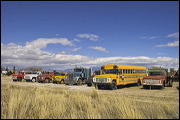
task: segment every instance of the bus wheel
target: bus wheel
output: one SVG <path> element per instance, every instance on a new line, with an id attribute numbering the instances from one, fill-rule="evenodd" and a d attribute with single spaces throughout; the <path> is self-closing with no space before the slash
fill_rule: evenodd
<path id="1" fill-rule="evenodd" d="M 116 82 L 114 80 L 110 86 L 110 90 L 116 90 L 117 88 Z"/>

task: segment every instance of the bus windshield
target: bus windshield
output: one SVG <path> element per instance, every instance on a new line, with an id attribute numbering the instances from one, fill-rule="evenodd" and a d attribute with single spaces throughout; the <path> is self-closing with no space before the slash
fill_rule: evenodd
<path id="1" fill-rule="evenodd" d="M 105 72 L 103 73 L 108 74 L 117 74 L 118 73 L 118 69 L 107 69 L 103 71 Z"/>

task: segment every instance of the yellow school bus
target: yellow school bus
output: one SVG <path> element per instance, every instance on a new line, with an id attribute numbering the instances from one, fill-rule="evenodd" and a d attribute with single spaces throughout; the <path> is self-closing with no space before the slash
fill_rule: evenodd
<path id="1" fill-rule="evenodd" d="M 102 66 L 101 69 L 103 72 L 103 74 L 101 75 L 95 75 L 93 78 L 93 85 L 94 83 L 95 87 L 100 88 L 103 86 L 107 87 L 107 86 L 112 90 L 118 89 L 117 88 L 117 86 L 121 85 L 132 84 L 134 83 L 140 86 L 142 81 L 143 77 L 147 76 L 147 68 L 142 66 L 135 66 L 123 65 L 107 64 Z"/>

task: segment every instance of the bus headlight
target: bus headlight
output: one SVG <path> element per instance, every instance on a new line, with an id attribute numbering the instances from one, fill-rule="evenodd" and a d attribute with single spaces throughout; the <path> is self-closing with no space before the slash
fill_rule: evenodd
<path id="1" fill-rule="evenodd" d="M 93 82 L 104 83 L 110 83 L 111 79 L 112 78 L 106 77 L 93 77 Z"/>
<path id="2" fill-rule="evenodd" d="M 110 82 L 111 78 L 107 78 L 107 82 Z"/>
<path id="3" fill-rule="evenodd" d="M 96 82 L 96 78 L 93 77 L 93 82 Z"/>

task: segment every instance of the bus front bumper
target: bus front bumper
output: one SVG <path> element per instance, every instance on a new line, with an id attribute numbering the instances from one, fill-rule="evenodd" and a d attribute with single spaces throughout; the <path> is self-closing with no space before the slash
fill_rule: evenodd
<path id="1" fill-rule="evenodd" d="M 109 86 L 111 84 L 109 83 L 99 83 L 95 82 L 92 84 L 96 85 Z"/>

